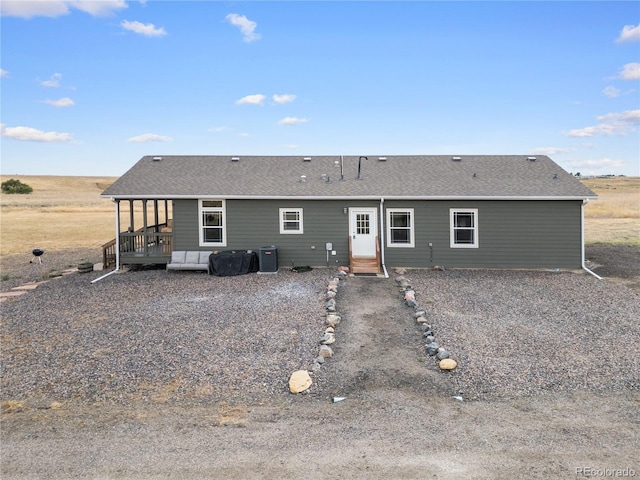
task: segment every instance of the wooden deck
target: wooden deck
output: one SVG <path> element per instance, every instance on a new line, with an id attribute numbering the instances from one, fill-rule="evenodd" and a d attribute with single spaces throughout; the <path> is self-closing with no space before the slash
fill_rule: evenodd
<path id="1" fill-rule="evenodd" d="M 134 232 L 123 232 L 119 234 L 120 248 L 120 265 L 135 264 L 165 264 L 169 262 L 171 257 L 173 236 L 172 232 L 161 232 L 162 225 L 148 227 L 145 233 L 144 228 Z M 102 245 L 103 255 L 103 262 L 104 268 L 110 268 L 115 266 L 116 262 L 116 240 L 114 239 Z"/>

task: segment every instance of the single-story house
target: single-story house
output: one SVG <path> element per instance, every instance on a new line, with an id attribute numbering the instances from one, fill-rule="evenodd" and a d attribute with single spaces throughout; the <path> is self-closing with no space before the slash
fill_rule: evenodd
<path id="1" fill-rule="evenodd" d="M 172 251 L 258 251 L 262 247 L 273 247 L 280 267 L 303 266 L 350 266 L 354 272 L 384 273 L 391 267 L 427 268 L 437 266 L 459 268 L 542 269 L 584 269 L 584 205 L 597 195 L 545 155 L 404 155 L 370 156 L 145 156 L 101 194 L 115 202 L 117 239 L 105 246 L 105 261 L 116 265 L 169 263 Z"/>

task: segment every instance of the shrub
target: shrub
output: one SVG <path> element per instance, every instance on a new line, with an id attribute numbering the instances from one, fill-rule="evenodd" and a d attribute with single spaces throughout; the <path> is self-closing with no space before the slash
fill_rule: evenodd
<path id="1" fill-rule="evenodd" d="M 0 185 L 2 192 L 8 194 L 29 194 L 33 192 L 33 188 L 30 186 L 21 182 L 20 180 L 13 179 L 9 179 L 4 182 Z"/>

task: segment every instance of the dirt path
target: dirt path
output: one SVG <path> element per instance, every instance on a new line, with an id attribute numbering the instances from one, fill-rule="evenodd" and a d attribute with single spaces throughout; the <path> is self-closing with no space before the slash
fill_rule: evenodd
<path id="1" fill-rule="evenodd" d="M 339 396 L 358 395 L 367 395 L 374 391 L 404 389 L 420 394 L 452 395 L 452 388 L 442 373 L 438 371 L 434 363 L 425 358 L 422 337 L 422 331 L 413 318 L 413 310 L 404 304 L 399 288 L 393 280 L 370 277 L 352 277 L 344 283 L 338 303 L 345 320 L 337 329 L 337 336 L 340 341 L 335 348 L 336 355 L 328 367 L 340 374 L 331 382 L 336 385 L 335 394 Z"/>

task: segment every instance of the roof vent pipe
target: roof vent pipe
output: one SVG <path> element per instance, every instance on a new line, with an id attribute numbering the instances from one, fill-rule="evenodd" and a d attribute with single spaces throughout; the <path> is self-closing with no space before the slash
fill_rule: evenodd
<path id="1" fill-rule="evenodd" d="M 340 158 L 340 180 L 343 181 L 344 181 L 344 164 L 343 155 L 341 155 Z"/>
<path id="2" fill-rule="evenodd" d="M 364 156 L 360 156 L 359 158 L 358 169 L 358 174 L 357 178 L 358 180 L 362 180 L 361 175 L 361 163 L 362 159 L 368 160 L 368 157 Z"/>

